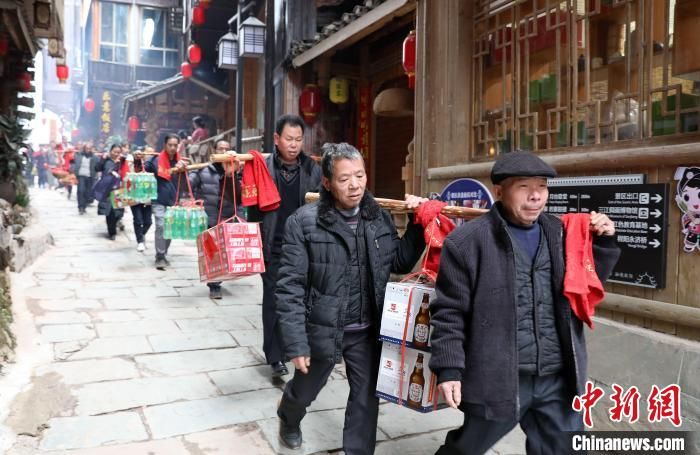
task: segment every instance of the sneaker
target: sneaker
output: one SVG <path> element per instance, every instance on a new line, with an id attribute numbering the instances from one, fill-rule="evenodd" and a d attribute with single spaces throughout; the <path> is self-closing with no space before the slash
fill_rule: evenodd
<path id="1" fill-rule="evenodd" d="M 117 226 L 120 231 L 124 231 L 125 230 L 125 226 L 123 222 L 121 221 L 119 221 Z"/>
<path id="2" fill-rule="evenodd" d="M 116 235 L 109 235 L 108 233 L 108 239 L 112 241 L 114 241 L 116 239 Z"/>
<path id="3" fill-rule="evenodd" d="M 143 242 L 137 244 L 137 249 L 136 247 L 137 252 L 144 252 L 145 250 L 145 246 Z"/>
<path id="4" fill-rule="evenodd" d="M 275 362 L 270 365 L 272 370 L 271 377 L 276 378 L 289 374 L 289 372 L 286 366 L 283 362 L 279 361 Z"/>
<path id="5" fill-rule="evenodd" d="M 221 288 L 210 288 L 209 297 L 211 299 L 219 300 L 222 299 L 222 293 Z"/>
<path id="6" fill-rule="evenodd" d="M 282 443 L 287 447 L 291 449 L 299 449 L 302 444 L 302 434 L 301 430 L 299 426 L 291 426 L 286 424 L 280 419 L 279 434 L 279 438 Z"/>
<path id="7" fill-rule="evenodd" d="M 170 267 L 171 265 L 171 263 L 167 260 L 168 259 L 164 257 L 163 259 L 167 267 Z"/>
<path id="8" fill-rule="evenodd" d="M 156 258 L 155 265 L 156 269 L 161 270 L 165 270 L 169 265 L 163 256 L 159 258 Z"/>

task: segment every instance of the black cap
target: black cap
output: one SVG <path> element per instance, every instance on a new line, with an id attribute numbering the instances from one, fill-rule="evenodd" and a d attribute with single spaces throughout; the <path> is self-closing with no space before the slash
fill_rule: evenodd
<path id="1" fill-rule="evenodd" d="M 494 164 L 491 173 L 491 180 L 493 184 L 499 184 L 505 179 L 509 177 L 539 177 L 552 178 L 557 176 L 556 171 L 548 164 L 536 155 L 530 152 L 524 151 L 516 151 L 504 154 L 499 157 Z"/>

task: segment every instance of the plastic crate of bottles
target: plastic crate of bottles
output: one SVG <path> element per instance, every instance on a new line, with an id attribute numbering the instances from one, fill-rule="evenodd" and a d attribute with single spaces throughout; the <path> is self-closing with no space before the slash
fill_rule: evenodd
<path id="1" fill-rule="evenodd" d="M 164 217 L 164 239 L 196 240 L 199 234 L 208 229 L 208 218 L 206 212 L 201 206 L 194 205 L 192 206 L 175 206 L 167 208 Z"/>
<path id="2" fill-rule="evenodd" d="M 157 183 L 154 175 L 150 173 L 128 173 L 125 178 L 123 184 L 125 191 L 125 198 L 136 203 L 150 203 L 152 200 L 157 199 Z"/>

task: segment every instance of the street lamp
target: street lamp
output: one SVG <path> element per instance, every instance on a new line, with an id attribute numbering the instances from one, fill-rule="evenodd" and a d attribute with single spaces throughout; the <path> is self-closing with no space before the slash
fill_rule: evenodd
<path id="1" fill-rule="evenodd" d="M 243 15 L 251 7 L 244 5 L 245 0 L 238 0 L 238 12 L 229 22 L 231 31 L 219 39 L 218 46 L 218 67 L 224 69 L 236 69 L 236 138 L 235 151 L 240 154 L 242 150 L 243 108 L 243 75 L 244 57 L 258 58 L 265 55 L 265 24 L 253 17 L 242 20 Z M 237 21 L 237 35 L 233 33 L 233 21 Z"/>
<path id="2" fill-rule="evenodd" d="M 218 67 L 222 69 L 227 69 L 234 70 L 238 68 L 239 54 L 239 45 L 238 38 L 234 33 L 230 32 L 221 37 L 217 45 L 218 53 Z"/>

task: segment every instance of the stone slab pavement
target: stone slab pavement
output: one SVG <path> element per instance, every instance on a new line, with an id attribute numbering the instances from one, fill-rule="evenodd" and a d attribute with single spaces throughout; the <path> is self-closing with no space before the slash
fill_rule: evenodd
<path id="1" fill-rule="evenodd" d="M 124 220 L 126 228 L 113 242 L 107 239 L 104 217 L 98 217 L 94 205 L 85 216 L 78 215 L 75 201 L 56 191 L 34 190 L 31 195 L 36 215 L 33 222 L 47 226 L 57 243 L 24 272 L 11 276 L 18 343 L 17 361 L 3 369 L 0 385 L 0 452 L 13 455 L 36 454 L 106 455 L 111 454 L 208 454 L 341 453 L 342 427 L 348 388 L 342 364 L 338 366 L 303 422 L 304 449 L 292 452 L 279 448 L 276 409 L 284 382 L 271 382 L 261 348 L 261 282 L 259 276 L 223 284 L 224 300 L 208 300 L 208 289 L 198 279 L 194 241 L 173 241 L 169 257 L 174 266 L 165 272 L 154 269 L 153 232 L 148 234 L 146 254 L 136 253 L 129 209 Z M 439 447 L 447 431 L 461 424 L 462 414 L 450 409 L 424 415 L 383 401 L 380 408 L 377 454 L 431 454 Z M 491 454 L 524 454 L 524 437 L 518 428 L 493 447 Z"/>

